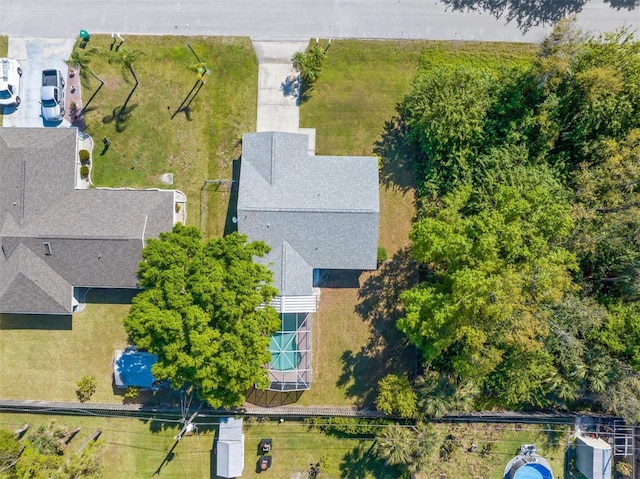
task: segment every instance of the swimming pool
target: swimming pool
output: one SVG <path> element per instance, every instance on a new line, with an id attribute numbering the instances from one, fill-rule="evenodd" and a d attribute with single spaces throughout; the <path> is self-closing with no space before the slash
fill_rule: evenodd
<path id="1" fill-rule="evenodd" d="M 518 468 L 514 475 L 513 474 L 513 479 L 553 479 L 551 471 L 546 467 L 542 464 L 538 463 L 527 463 Z"/>

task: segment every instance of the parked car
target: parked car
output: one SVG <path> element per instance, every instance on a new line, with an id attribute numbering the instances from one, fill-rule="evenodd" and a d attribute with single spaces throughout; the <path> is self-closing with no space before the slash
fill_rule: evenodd
<path id="1" fill-rule="evenodd" d="M 17 60 L 10 58 L 0 58 L 0 106 L 18 106 L 21 101 L 19 94 L 20 92 L 20 78 L 22 75 L 22 71 L 19 63 Z"/>
<path id="2" fill-rule="evenodd" d="M 56 122 L 61 121 L 64 114 L 64 91 L 65 83 L 60 71 L 55 69 L 48 69 L 42 71 L 41 102 L 41 109 L 43 119 L 50 122 Z"/>

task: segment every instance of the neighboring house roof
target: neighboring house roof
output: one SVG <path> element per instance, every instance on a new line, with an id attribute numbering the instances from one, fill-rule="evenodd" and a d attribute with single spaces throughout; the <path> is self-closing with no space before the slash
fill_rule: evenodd
<path id="1" fill-rule="evenodd" d="M 271 252 L 259 261 L 272 266 L 276 286 L 283 296 L 303 296 L 312 294 L 312 269 L 376 269 L 379 213 L 378 160 L 372 157 L 341 157 L 308 155 L 308 135 L 277 132 L 244 134 L 240 174 L 238 205 L 238 230 L 253 240 L 264 240 L 271 248 Z"/>
<path id="2" fill-rule="evenodd" d="M 114 380 L 116 387 L 121 388 L 136 387 L 150 389 L 154 387 L 156 380 L 151 371 L 152 366 L 159 361 L 157 355 L 145 352 L 126 350 L 116 350 L 114 365 Z"/>
<path id="3" fill-rule="evenodd" d="M 227 478 L 235 478 L 241 476 L 244 468 L 244 435 L 242 429 L 243 420 L 234 418 L 221 418 L 220 421 L 218 439 L 216 450 L 217 461 L 216 462 L 216 470 L 217 476 Z"/>
<path id="4" fill-rule="evenodd" d="M 137 287 L 136 273 L 145 241 L 173 228 L 174 210 L 174 190 L 105 190 L 101 189 L 75 190 L 77 129 L 73 128 L 0 128 L 0 290 L 0 312 L 27 313 L 70 314 L 73 309 L 73 286 L 128 288 Z"/>

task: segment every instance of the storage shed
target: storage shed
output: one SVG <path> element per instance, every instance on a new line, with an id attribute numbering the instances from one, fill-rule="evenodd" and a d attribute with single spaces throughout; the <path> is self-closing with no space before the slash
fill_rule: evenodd
<path id="1" fill-rule="evenodd" d="M 241 476 L 244 468 L 244 436 L 242 428 L 243 423 L 242 419 L 230 418 L 221 418 L 219 427 L 219 431 L 216 452 L 217 476 L 224 478 L 235 478 Z"/>
<path id="2" fill-rule="evenodd" d="M 579 436 L 575 440 L 576 448 L 576 468 L 589 479 L 611 479 L 612 475 L 611 466 L 612 468 L 612 446 L 603 440 L 598 438 Z"/>

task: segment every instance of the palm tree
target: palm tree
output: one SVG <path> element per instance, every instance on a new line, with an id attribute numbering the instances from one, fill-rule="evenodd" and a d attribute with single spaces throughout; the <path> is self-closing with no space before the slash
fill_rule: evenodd
<path id="1" fill-rule="evenodd" d="M 90 67 L 89 66 L 92 60 L 92 56 L 100 51 L 96 47 L 88 49 L 84 49 L 74 48 L 68 60 L 64 61 L 68 66 L 76 68 L 80 77 L 86 84 L 89 80 Z"/>
<path id="2" fill-rule="evenodd" d="M 205 75 L 210 73 L 210 70 L 209 70 L 204 62 L 199 62 L 197 63 L 188 67 L 190 71 L 194 72 L 196 74 L 197 80 L 202 81 Z"/>
<path id="3" fill-rule="evenodd" d="M 38 426 L 32 434 L 28 438 L 29 443 L 42 454 L 49 455 L 59 455 L 63 454 L 65 445 L 62 440 L 67 432 L 66 427 L 58 425 L 52 422 L 48 426 L 42 425 Z"/>
<path id="4" fill-rule="evenodd" d="M 387 465 L 406 465 L 410 463 L 416 450 L 416 439 L 413 431 L 409 428 L 394 424 L 386 427 L 376 438 L 376 451 L 378 456 L 383 459 Z"/>
<path id="5" fill-rule="evenodd" d="M 136 73 L 133 68 L 133 63 L 144 53 L 138 50 L 130 50 L 123 48 L 109 58 L 109 63 L 119 63 L 121 66 L 123 78 L 127 79 L 126 72 L 129 71 L 135 82 L 133 87 L 116 116 L 116 126 L 118 129 L 119 122 L 125 120 L 126 109 L 130 100 L 139 84 Z"/>
<path id="6" fill-rule="evenodd" d="M 470 381 L 460 382 L 449 375 L 444 374 L 442 375 L 434 371 L 426 370 L 423 376 L 416 379 L 416 390 L 418 397 L 418 408 L 421 413 L 428 417 L 439 418 L 453 411 L 469 411 L 473 409 L 475 400 L 478 393 L 477 387 Z"/>

